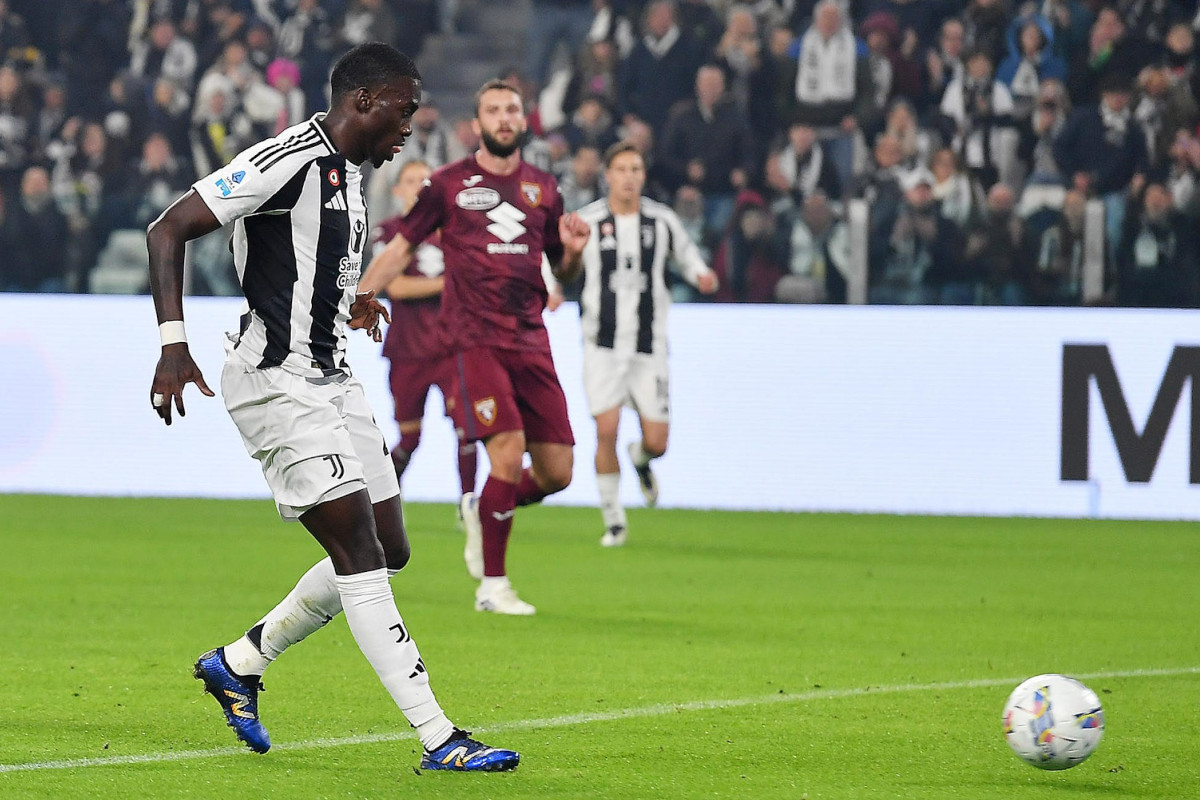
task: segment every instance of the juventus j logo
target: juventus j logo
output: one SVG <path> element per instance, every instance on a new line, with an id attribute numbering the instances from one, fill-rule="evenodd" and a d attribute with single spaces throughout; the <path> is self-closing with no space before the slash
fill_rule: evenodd
<path id="1" fill-rule="evenodd" d="M 340 455 L 335 454 L 333 455 L 322 456 L 322 460 L 329 461 L 332 468 L 331 478 L 339 479 L 343 477 L 345 473 L 344 465 Z"/>

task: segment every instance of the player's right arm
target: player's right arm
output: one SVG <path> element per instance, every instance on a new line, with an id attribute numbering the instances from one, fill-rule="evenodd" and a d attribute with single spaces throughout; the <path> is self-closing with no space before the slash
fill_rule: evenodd
<path id="1" fill-rule="evenodd" d="M 191 381 L 207 396 L 213 396 L 182 337 L 183 312 L 182 308 L 185 243 L 222 227 L 213 213 L 194 190 L 190 190 L 148 227 L 147 237 L 151 293 L 154 301 L 163 343 L 151 390 L 151 405 L 168 426 L 172 423 L 172 402 L 184 417 L 183 388 Z"/>
<path id="2" fill-rule="evenodd" d="M 444 278 L 440 276 L 436 277 L 412 276 L 401 273 L 394 278 L 386 285 L 385 290 L 388 297 L 394 300 L 412 300 L 423 299 L 436 296 L 442 292 L 444 287 Z"/>

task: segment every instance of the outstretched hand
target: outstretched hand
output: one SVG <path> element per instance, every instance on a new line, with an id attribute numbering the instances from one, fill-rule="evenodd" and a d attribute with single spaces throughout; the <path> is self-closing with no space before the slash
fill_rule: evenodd
<path id="1" fill-rule="evenodd" d="M 151 405 L 168 427 L 172 422 L 172 404 L 173 402 L 181 418 L 186 415 L 183 399 L 183 390 L 187 383 L 193 382 L 204 395 L 211 397 L 215 394 L 207 385 L 200 370 L 192 358 L 185 342 L 163 346 L 152 384 L 151 393 Z"/>
<path id="2" fill-rule="evenodd" d="M 390 324 L 390 315 L 387 309 L 382 303 L 375 299 L 375 291 L 371 290 L 366 292 L 358 293 L 350 309 L 349 327 L 353 329 L 365 329 L 375 342 L 382 342 L 382 333 L 379 326 L 379 318 Z"/>

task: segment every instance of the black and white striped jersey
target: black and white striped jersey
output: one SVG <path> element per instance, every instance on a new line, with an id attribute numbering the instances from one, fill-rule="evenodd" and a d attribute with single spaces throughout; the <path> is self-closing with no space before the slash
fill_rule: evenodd
<path id="1" fill-rule="evenodd" d="M 193 187 L 223 225 L 234 220 L 232 245 L 237 273 L 246 301 L 237 342 L 238 351 L 262 368 L 279 366 L 303 376 L 319 376 L 345 370 L 346 326 L 356 290 L 369 237 L 360 169 L 339 154 L 317 122 L 320 114 L 240 153 L 229 165 L 197 181 Z"/>
<path id="2" fill-rule="evenodd" d="M 642 196 L 638 214 L 613 215 L 606 199 L 597 200 L 578 211 L 591 228 L 591 235 L 583 252 L 584 284 L 580 298 L 581 325 L 585 342 L 624 353 L 666 353 L 667 316 L 671 300 L 667 279 L 668 257 L 672 258 L 680 275 L 693 286 L 709 269 L 675 212 L 663 204 Z"/>

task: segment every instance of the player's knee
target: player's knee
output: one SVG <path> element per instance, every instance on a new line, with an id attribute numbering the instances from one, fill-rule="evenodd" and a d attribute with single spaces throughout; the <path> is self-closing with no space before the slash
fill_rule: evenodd
<path id="1" fill-rule="evenodd" d="M 653 458 L 658 458 L 664 455 L 667 449 L 667 441 L 665 439 L 658 441 L 649 440 L 643 442 L 642 446 L 646 453 Z"/>
<path id="2" fill-rule="evenodd" d="M 573 475 L 573 468 L 571 463 L 556 465 L 547 470 L 543 477 L 542 487 L 548 494 L 552 494 L 561 491 L 570 485 Z"/>
<path id="3" fill-rule="evenodd" d="M 384 548 L 385 553 L 386 565 L 389 570 L 398 571 L 402 570 L 407 564 L 411 557 L 411 547 L 406 537 L 401 537 L 401 541 L 391 543 Z"/>

